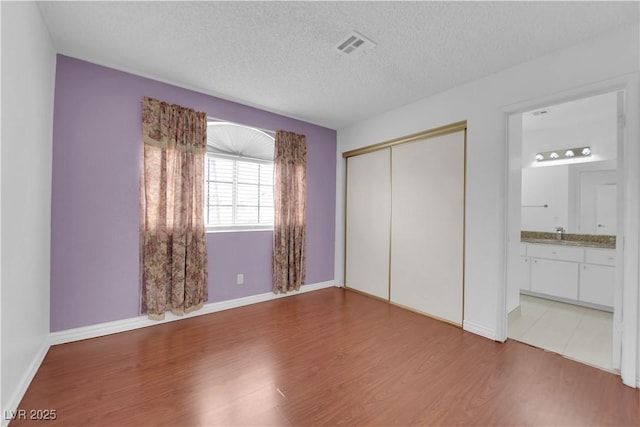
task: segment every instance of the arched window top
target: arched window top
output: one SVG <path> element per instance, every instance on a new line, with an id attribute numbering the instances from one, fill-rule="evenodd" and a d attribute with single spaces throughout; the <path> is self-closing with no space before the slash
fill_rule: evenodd
<path id="1" fill-rule="evenodd" d="M 209 122 L 207 129 L 207 137 L 208 151 L 212 153 L 255 159 L 273 161 L 274 151 L 274 137 L 261 130 L 247 126 L 228 122 Z"/>

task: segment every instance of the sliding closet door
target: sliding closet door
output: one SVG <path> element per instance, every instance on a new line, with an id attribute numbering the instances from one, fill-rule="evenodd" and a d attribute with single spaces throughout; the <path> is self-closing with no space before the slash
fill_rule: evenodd
<path id="1" fill-rule="evenodd" d="M 390 176 L 390 148 L 347 158 L 347 195 L 346 218 L 346 274 L 345 283 L 346 287 L 385 299 L 389 299 L 389 259 L 391 199 Z"/>
<path id="2" fill-rule="evenodd" d="M 391 253 L 391 293 L 390 298 L 392 302 L 456 324 L 462 324 L 463 306 L 464 173 L 464 131 L 395 146 L 392 149 L 392 230 Z"/>

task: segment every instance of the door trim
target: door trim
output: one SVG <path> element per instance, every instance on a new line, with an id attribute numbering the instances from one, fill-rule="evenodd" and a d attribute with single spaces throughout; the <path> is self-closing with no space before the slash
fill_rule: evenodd
<path id="1" fill-rule="evenodd" d="M 508 122 L 509 116 L 549 105 L 561 103 L 596 95 L 618 91 L 623 91 L 625 98 L 624 113 L 626 117 L 626 125 L 623 131 L 623 144 L 619 143 L 618 162 L 622 200 L 621 213 L 623 220 L 617 232 L 617 253 L 622 262 L 622 266 L 616 266 L 624 297 L 622 301 L 622 329 L 620 371 L 623 383 L 631 387 L 640 387 L 640 379 L 638 375 L 638 323 L 639 291 L 638 287 L 639 271 L 638 267 L 640 235 L 639 229 L 640 203 L 638 196 L 640 188 L 639 100 L 640 72 L 630 74 L 542 97 L 503 107 L 505 161 L 504 165 L 505 177 L 504 191 L 506 202 L 504 206 L 503 266 L 503 285 L 499 290 L 498 312 L 498 321 L 496 331 L 496 340 L 501 341 L 507 340 L 507 285 L 509 234 L 508 235 L 509 208 L 512 203 L 521 203 L 509 195 L 509 164 L 511 156 Z"/>

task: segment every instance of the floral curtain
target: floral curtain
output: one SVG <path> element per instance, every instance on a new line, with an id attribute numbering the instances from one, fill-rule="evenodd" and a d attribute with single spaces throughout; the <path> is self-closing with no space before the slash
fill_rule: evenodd
<path id="1" fill-rule="evenodd" d="M 171 105 L 145 96 L 143 103 L 143 154 L 140 182 L 141 297 L 141 311 L 152 319 L 161 320 L 167 310 L 180 315 L 200 308 L 207 299 L 207 263 L 206 240 L 203 212 L 204 207 L 203 192 L 204 157 L 206 148 L 206 114 L 176 105 Z"/>
<path id="2" fill-rule="evenodd" d="M 274 162 L 274 236 L 273 269 L 274 278 L 273 293 L 285 293 L 291 290 L 298 290 L 305 280 L 305 245 L 306 223 L 305 215 L 306 199 L 306 136 L 280 130 L 276 132 Z"/>

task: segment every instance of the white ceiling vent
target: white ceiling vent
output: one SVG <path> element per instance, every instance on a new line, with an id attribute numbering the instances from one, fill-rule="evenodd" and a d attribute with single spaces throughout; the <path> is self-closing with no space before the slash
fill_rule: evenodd
<path id="1" fill-rule="evenodd" d="M 358 33 L 354 31 L 349 35 L 340 43 L 336 47 L 339 53 L 344 55 L 353 57 L 358 56 L 365 52 L 370 50 L 376 47 L 376 45 L 373 41 Z"/>

